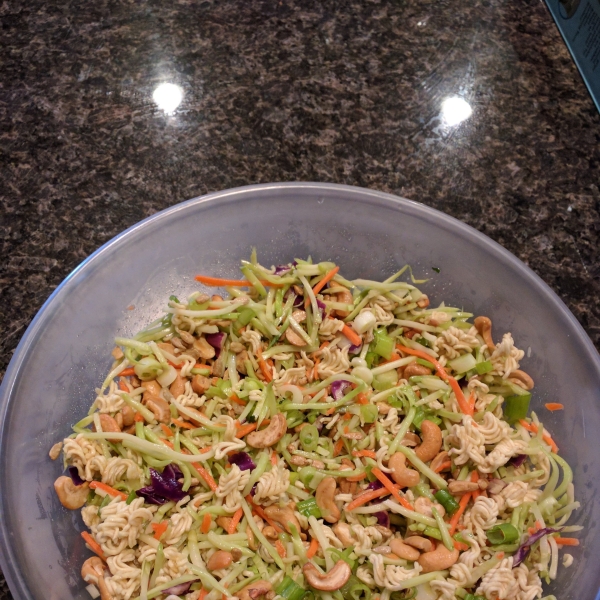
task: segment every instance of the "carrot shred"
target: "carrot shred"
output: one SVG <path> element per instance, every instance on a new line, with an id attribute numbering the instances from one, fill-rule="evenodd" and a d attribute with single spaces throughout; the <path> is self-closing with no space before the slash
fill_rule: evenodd
<path id="1" fill-rule="evenodd" d="M 135 371 L 133 367 L 129 367 L 129 368 L 124 369 L 119 375 L 124 377 L 131 376 L 135 375 Z"/>
<path id="2" fill-rule="evenodd" d="M 210 371 L 212 374 L 212 366 L 210 365 L 200 363 L 196 363 L 193 368 L 196 369 L 206 369 Z"/>
<path id="3" fill-rule="evenodd" d="M 479 481 L 479 471 L 475 470 L 471 472 L 471 482 L 475 483 Z M 483 490 L 476 490 L 471 493 L 473 501 L 475 501 L 479 496 L 483 494 Z"/>
<path id="4" fill-rule="evenodd" d="M 343 447 L 344 447 L 344 443 L 342 438 L 341 438 L 335 443 L 333 451 L 333 456 L 336 457 L 341 454 Z"/>
<path id="5" fill-rule="evenodd" d="M 550 434 L 545 430 L 542 437 L 545 442 L 551 447 L 552 452 L 558 453 L 558 447 L 552 438 Z M 532 433 L 537 434 L 540 429 L 533 423 L 528 423 L 524 420 L 522 418 L 519 422 L 525 429 Z"/>
<path id="6" fill-rule="evenodd" d="M 233 515 L 227 529 L 228 534 L 233 534 L 236 530 L 239 523 L 243 515 L 243 511 L 240 507 Z"/>
<path id="7" fill-rule="evenodd" d="M 400 359 L 401 357 L 398 353 L 394 352 L 393 352 L 389 360 L 385 360 L 379 363 L 378 366 L 381 366 L 395 361 Z"/>
<path id="8" fill-rule="evenodd" d="M 260 349 L 258 349 L 257 354 L 257 360 L 262 374 L 267 382 L 272 381 L 272 374 L 267 365 L 263 357 Z"/>
<path id="9" fill-rule="evenodd" d="M 151 526 L 154 532 L 154 539 L 159 540 L 166 531 L 168 527 L 168 520 L 165 520 L 159 523 L 152 523 Z"/>
<path id="10" fill-rule="evenodd" d="M 257 425 L 256 423 L 248 423 L 250 424 L 240 425 L 237 429 L 236 438 L 240 439 L 249 433 L 250 433 L 256 429 Z"/>
<path id="11" fill-rule="evenodd" d="M 386 487 L 376 490 L 370 490 L 361 494 L 351 501 L 346 507 L 346 511 L 351 511 L 357 508 L 370 501 L 391 493 Z"/>
<path id="12" fill-rule="evenodd" d="M 128 495 L 108 485 L 98 481 L 93 481 L 88 485 L 92 489 L 98 489 L 104 492 L 113 497 L 119 497 L 123 500 L 127 499 Z"/>
<path id="13" fill-rule="evenodd" d="M 561 403 L 545 403 L 545 408 L 550 411 L 564 410 L 564 405 Z"/>
<path id="14" fill-rule="evenodd" d="M 129 392 L 129 389 L 125 381 L 121 379 L 120 378 L 118 386 L 120 390 L 125 392 Z"/>
<path id="15" fill-rule="evenodd" d="M 172 449 L 173 451 L 174 447 L 173 443 L 166 439 L 162 439 L 161 437 L 160 441 L 165 445 L 171 449 Z"/>
<path id="16" fill-rule="evenodd" d="M 101 547 L 95 540 L 89 532 L 84 531 L 80 533 L 82 537 L 86 543 L 94 553 L 98 555 L 101 559 L 105 561 L 106 559 Z"/>
<path id="17" fill-rule="evenodd" d="M 272 526 L 278 533 L 282 533 L 283 531 L 279 525 L 266 515 L 265 511 L 259 506 L 254 503 L 251 495 L 247 495 L 245 498 L 254 513 L 255 513 Z"/>
<path id="18" fill-rule="evenodd" d="M 439 473 L 443 471 L 452 467 L 452 462 L 450 461 L 446 461 L 437 466 L 434 470 L 435 473 Z"/>
<path id="19" fill-rule="evenodd" d="M 195 429 L 196 427 L 190 423 L 187 422 L 179 419 L 175 419 L 173 418 L 172 417 L 171 422 L 177 426 L 184 429 Z"/>
<path id="20" fill-rule="evenodd" d="M 336 266 L 328 272 L 325 275 L 313 288 L 313 292 L 315 296 L 320 292 L 323 288 L 339 271 L 339 266 Z M 310 299 L 307 297 L 305 301 L 305 309 L 310 303 Z"/>
<path id="21" fill-rule="evenodd" d="M 214 479 L 210 473 L 201 465 L 198 463 L 194 462 L 190 464 L 196 469 L 196 470 L 204 480 L 212 491 L 215 491 L 218 487 Z"/>
<path id="22" fill-rule="evenodd" d="M 376 454 L 374 451 L 370 450 L 362 450 L 356 451 L 352 451 L 352 455 L 356 457 L 368 457 L 374 459 L 376 459 Z"/>
<path id="23" fill-rule="evenodd" d="M 310 544 L 310 545 L 306 553 L 307 558 L 312 558 L 316 553 L 318 549 L 319 545 L 318 541 L 316 538 L 312 538 Z"/>
<path id="24" fill-rule="evenodd" d="M 347 477 L 346 480 L 350 482 L 356 482 L 364 480 L 367 476 L 366 471 L 362 473 L 354 476 Z"/>
<path id="25" fill-rule="evenodd" d="M 454 548 L 460 551 L 465 551 L 469 549 L 469 546 L 466 544 L 455 540 L 453 541 L 454 547 Z"/>
<path id="26" fill-rule="evenodd" d="M 253 287 L 253 284 L 246 280 L 237 280 L 220 278 L 208 276 L 198 275 L 194 278 L 199 282 L 212 287 L 223 287 L 227 286 L 236 287 Z M 283 284 L 277 284 L 264 280 L 259 280 L 263 286 L 279 287 L 283 287 Z"/>
<path id="27" fill-rule="evenodd" d="M 344 325 L 341 331 L 342 333 L 353 345 L 358 346 L 362 345 L 362 339 L 348 324 L 344 324 Z"/>
<path id="28" fill-rule="evenodd" d="M 208 592 L 206 589 L 202 588 L 200 591 L 198 598 L 198 600 L 204 600 L 207 594 L 208 596 Z"/>
<path id="29" fill-rule="evenodd" d="M 416 356 L 428 361 L 433 364 L 439 377 L 450 385 L 454 392 L 462 413 L 472 416 L 474 414 L 473 410 L 464 395 L 457 380 L 453 377 L 449 375 L 438 361 L 427 353 L 400 345 L 396 345 L 396 349 L 407 354 Z"/>
<path id="30" fill-rule="evenodd" d="M 387 476 L 378 468 L 373 468 L 371 472 L 384 486 L 401 505 L 409 510 L 414 511 L 414 507 L 404 498 L 400 494 L 398 490 Z"/>
<path id="31" fill-rule="evenodd" d="M 246 402 L 241 399 L 235 394 L 234 394 L 228 398 L 232 402 L 242 406 L 246 406 Z"/>
<path id="32" fill-rule="evenodd" d="M 273 466 L 277 465 L 278 459 L 277 455 L 274 451 L 271 453 L 270 460 L 270 461 Z"/>
<path id="33" fill-rule="evenodd" d="M 276 549 L 278 553 L 281 558 L 285 558 L 287 554 L 285 548 L 282 543 L 279 539 L 277 539 L 274 544 Z"/>
<path id="34" fill-rule="evenodd" d="M 450 525 L 449 532 L 452 536 L 455 532 L 459 521 L 461 517 L 465 511 L 468 504 L 471 498 L 472 494 L 466 492 L 461 498 L 459 502 L 459 507 L 452 517 L 449 522 Z"/>
<path id="35" fill-rule="evenodd" d="M 168 437 L 172 437 L 173 436 L 173 432 L 168 426 L 163 423 L 161 423 L 160 426 L 162 430 Z"/>
<path id="36" fill-rule="evenodd" d="M 369 400 L 365 393 L 363 392 L 362 392 L 357 395 L 356 399 L 356 403 L 360 405 L 365 405 L 369 404 Z"/>
<path id="37" fill-rule="evenodd" d="M 577 546 L 581 543 L 580 542 L 577 538 L 561 537 L 560 537 L 553 538 L 557 544 L 557 545 L 566 546 Z"/>
<path id="38" fill-rule="evenodd" d="M 209 532 L 212 520 L 210 513 L 205 513 L 203 517 L 202 523 L 201 526 L 201 532 L 205 534 Z"/>
<path id="39" fill-rule="evenodd" d="M 134 417 L 134 421 L 137 422 L 144 422 L 144 418 L 140 412 L 136 411 Z"/>
<path id="40" fill-rule="evenodd" d="M 468 402 L 471 412 L 471 414 L 474 414 L 475 409 L 476 395 L 474 392 L 472 392 L 469 397 Z"/>

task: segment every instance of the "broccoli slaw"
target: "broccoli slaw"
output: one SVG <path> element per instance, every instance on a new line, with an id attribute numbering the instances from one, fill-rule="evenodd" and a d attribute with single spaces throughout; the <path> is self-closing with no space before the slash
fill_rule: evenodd
<path id="1" fill-rule="evenodd" d="M 242 263 L 240 281 L 198 275 L 200 285 L 225 289 L 229 298 L 198 291 L 183 302 L 171 295 L 164 315 L 132 338 L 116 338 L 112 365 L 86 417 L 73 426 L 73 433 L 50 450 L 52 459 L 62 454 L 68 473 L 55 481 L 56 494 L 67 509 L 80 509 L 87 529 L 81 535 L 95 555 L 84 562 L 81 573 L 91 595 L 105 600 L 197 599 L 378 600 L 401 599 L 532 600 L 543 596 L 542 586 L 556 578 L 561 556 L 565 568 L 574 561 L 564 547 L 579 544 L 570 534 L 581 528 L 566 524 L 577 507 L 571 471 L 552 437 L 529 406 L 534 380 L 519 367 L 524 355 L 508 332 L 495 344 L 490 319 L 441 304 L 434 309 L 416 280 L 401 281 L 407 266 L 382 282 L 344 278 L 336 264 L 297 259 L 289 264 L 265 269 L 253 255 Z"/>

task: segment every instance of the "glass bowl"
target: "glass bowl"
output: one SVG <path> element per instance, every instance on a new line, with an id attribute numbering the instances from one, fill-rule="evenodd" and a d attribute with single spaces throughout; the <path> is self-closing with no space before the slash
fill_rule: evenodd
<path id="1" fill-rule="evenodd" d="M 199 273 L 229 277 L 239 276 L 238 263 L 256 247 L 262 264 L 278 264 L 305 256 L 338 262 L 347 277 L 383 279 L 408 262 L 418 278 L 430 278 L 423 288 L 434 304 L 443 301 L 492 318 L 496 334 L 511 331 L 518 346 L 528 352 L 522 366 L 536 380 L 533 408 L 538 411 L 575 473 L 576 493 L 582 505 L 572 522 L 584 526 L 571 568 L 559 570 L 559 578 L 548 589 L 558 597 L 596 598 L 600 584 L 600 570 L 594 567 L 600 555 L 600 537 L 595 530 L 600 517 L 599 487 L 600 465 L 597 438 L 600 427 L 600 359 L 589 338 L 563 303 L 542 280 L 510 253 L 467 225 L 423 205 L 380 192 L 332 184 L 292 183 L 252 186 L 215 193 L 177 205 L 140 222 L 103 246 L 71 273 L 40 310 L 18 346 L 0 389 L 0 553 L 2 568 L 15 599 L 60 600 L 89 598 L 79 574 L 82 562 L 89 554 L 79 534 L 83 527 L 78 511 L 66 511 L 59 503 L 51 485 L 62 470 L 61 462 L 48 459 L 49 447 L 70 433 L 70 426 L 86 413 L 109 364 L 115 335 L 130 335 L 159 315 L 171 293 L 183 296 L 197 289 L 193 276 Z M 565 411 L 549 413 L 542 405 L 550 400 L 564 403 Z"/>

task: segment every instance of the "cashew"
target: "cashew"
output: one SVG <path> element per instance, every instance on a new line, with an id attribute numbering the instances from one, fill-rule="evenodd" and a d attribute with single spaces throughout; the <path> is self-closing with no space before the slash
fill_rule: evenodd
<path id="1" fill-rule="evenodd" d="M 144 382 L 143 386 L 145 390 L 143 396 L 144 401 L 148 397 L 154 397 L 159 396 L 162 390 L 162 386 L 155 380 L 150 380 Z"/>
<path id="2" fill-rule="evenodd" d="M 160 397 L 156 396 L 157 397 L 150 397 L 144 400 L 144 403 L 153 414 L 158 421 L 164 423 L 168 423 L 171 418 L 170 408 L 168 403 Z"/>
<path id="3" fill-rule="evenodd" d="M 115 347 L 111 352 L 111 354 L 115 360 L 119 360 L 123 358 L 124 354 L 120 347 Z"/>
<path id="4" fill-rule="evenodd" d="M 63 446 L 63 442 L 61 441 L 53 445 L 49 452 L 49 456 L 52 460 L 56 460 L 59 456 Z"/>
<path id="5" fill-rule="evenodd" d="M 416 302 L 418 307 L 421 308 L 425 308 L 429 306 L 430 302 L 428 296 L 424 294 L 422 294 L 420 298 Z"/>
<path id="6" fill-rule="evenodd" d="M 248 445 L 254 448 L 266 448 L 271 446 L 278 442 L 283 437 L 287 430 L 287 422 L 285 417 L 281 412 L 272 417 L 268 426 L 264 429 L 260 431 L 255 431 L 251 433 L 245 438 Z"/>
<path id="7" fill-rule="evenodd" d="M 420 513 L 429 517 L 433 517 L 432 507 L 435 507 L 442 518 L 445 514 L 445 510 L 442 505 L 436 503 L 432 503 L 428 498 L 424 497 L 420 497 L 414 502 L 415 511 Z"/>
<path id="8" fill-rule="evenodd" d="M 205 338 L 199 338 L 194 342 L 193 347 L 199 352 L 202 359 L 207 360 L 215 357 L 216 352 L 214 347 L 213 347 L 207 342 Z"/>
<path id="9" fill-rule="evenodd" d="M 306 341 L 301 337 L 290 327 L 288 327 L 285 334 L 287 341 L 291 344 L 297 346 L 306 346 Z M 291 317 L 298 323 L 300 323 L 306 320 L 306 315 L 305 311 L 301 310 L 297 310 L 292 313 Z"/>
<path id="10" fill-rule="evenodd" d="M 297 455 L 293 455 L 290 459 L 290 464 L 294 465 L 295 466 L 306 466 L 310 464 L 310 460 L 305 458 L 305 457 Z"/>
<path id="11" fill-rule="evenodd" d="M 257 547 L 255 537 L 253 532 L 249 525 L 246 528 L 246 534 L 248 538 L 248 546 L 251 550 L 256 551 Z"/>
<path id="12" fill-rule="evenodd" d="M 449 551 L 444 545 L 440 543 L 435 550 L 420 555 L 417 562 L 421 565 L 422 569 L 421 573 L 424 574 L 435 571 L 447 569 L 456 563 L 459 555 L 459 551 L 455 549 Z"/>
<path id="13" fill-rule="evenodd" d="M 175 380 L 174 380 L 169 389 L 174 398 L 178 398 L 180 396 L 185 393 L 185 381 L 178 372 Z"/>
<path id="14" fill-rule="evenodd" d="M 442 432 L 438 425 L 428 420 L 424 420 L 421 425 L 421 436 L 423 440 L 422 444 L 415 449 L 415 453 L 420 460 L 424 462 L 430 462 L 439 452 L 442 445 Z"/>
<path id="15" fill-rule="evenodd" d="M 418 376 L 431 375 L 432 371 L 426 366 L 415 363 L 409 363 L 404 369 L 402 376 L 404 379 L 408 379 L 413 376 Z"/>
<path id="16" fill-rule="evenodd" d="M 531 390 L 534 386 L 534 382 L 532 378 L 525 372 L 521 370 L 517 369 L 517 370 L 511 372 L 509 378 L 510 380 L 515 379 L 527 390 Z"/>
<path id="17" fill-rule="evenodd" d="M 486 479 L 480 478 L 477 483 L 478 483 L 479 489 L 483 491 L 487 489 L 488 487 L 488 482 Z"/>
<path id="18" fill-rule="evenodd" d="M 392 407 L 389 404 L 385 402 L 377 402 L 376 404 L 378 411 L 379 414 L 386 415 L 389 413 Z"/>
<path id="19" fill-rule="evenodd" d="M 108 589 L 105 582 L 105 574 L 107 574 L 108 570 L 104 562 L 98 557 L 94 556 L 86 560 L 83 564 L 81 570 L 81 575 L 85 582 L 89 584 L 95 584 L 99 588 L 101 600 L 114 600 Z"/>
<path id="20" fill-rule="evenodd" d="M 336 536 L 342 543 L 345 549 L 346 548 L 356 544 L 356 539 L 352 535 L 350 526 L 346 523 L 342 522 L 338 522 L 332 526 L 332 530 Z"/>
<path id="21" fill-rule="evenodd" d="M 323 518 L 330 523 L 335 523 L 339 520 L 341 513 L 335 502 L 336 482 L 333 477 L 325 477 L 319 484 L 316 490 L 315 495 L 316 503 L 320 510 Z"/>
<path id="22" fill-rule="evenodd" d="M 351 574 L 350 566 L 344 560 L 339 560 L 330 571 L 324 574 L 319 573 L 314 565 L 308 561 L 303 567 L 303 573 L 309 585 L 316 589 L 323 591 L 334 591 L 339 589 L 345 585 L 349 579 Z"/>
<path id="23" fill-rule="evenodd" d="M 245 361 L 249 360 L 249 356 L 246 350 L 242 348 L 242 351 L 236 355 L 235 360 L 236 368 L 239 373 L 243 374 L 247 374 L 246 368 Z"/>
<path id="24" fill-rule="evenodd" d="M 89 485 L 87 482 L 77 487 L 73 482 L 69 476 L 60 476 L 54 483 L 54 488 L 61 503 L 66 509 L 75 510 L 82 507 L 85 503 L 87 499 L 89 489 Z"/>
<path id="25" fill-rule="evenodd" d="M 492 334 L 492 324 L 491 320 L 487 317 L 483 316 L 475 317 L 474 325 L 484 341 L 489 350 L 494 351 L 496 346 L 493 341 Z"/>
<path id="26" fill-rule="evenodd" d="M 405 538 L 404 543 L 417 549 L 423 552 L 429 552 L 433 550 L 433 546 L 432 542 L 428 538 L 420 536 L 412 536 Z"/>
<path id="27" fill-rule="evenodd" d="M 217 525 L 226 531 L 227 531 L 231 523 L 232 519 L 231 517 L 221 516 L 219 516 L 216 520 Z"/>
<path id="28" fill-rule="evenodd" d="M 261 533 L 268 539 L 273 540 L 274 540 L 278 538 L 278 534 L 275 528 L 269 525 L 266 525 Z"/>
<path id="29" fill-rule="evenodd" d="M 291 524 L 295 527 L 297 532 L 301 532 L 301 527 L 292 507 L 288 506 L 282 508 L 276 505 L 272 505 L 264 509 L 266 515 L 273 521 L 279 524 L 289 533 L 291 533 Z"/>
<path id="30" fill-rule="evenodd" d="M 488 493 L 493 495 L 498 494 L 507 486 L 507 483 L 500 479 L 491 479 L 487 484 L 487 489 Z"/>
<path id="31" fill-rule="evenodd" d="M 239 561 L 243 555 L 240 549 L 236 548 L 233 548 L 231 552 L 231 554 L 234 562 L 235 561 Z"/>
<path id="32" fill-rule="evenodd" d="M 134 424 L 135 413 L 132 408 L 128 405 L 124 405 L 120 412 L 123 424 L 123 426 L 128 427 Z"/>
<path id="33" fill-rule="evenodd" d="M 378 524 L 374 526 L 377 531 L 382 534 L 384 540 L 385 540 L 390 537 L 392 537 L 393 533 L 392 530 L 384 526 Z"/>
<path id="34" fill-rule="evenodd" d="M 421 442 L 420 437 L 416 434 L 412 432 L 407 432 L 401 442 L 402 446 L 413 447 L 418 446 Z"/>
<path id="35" fill-rule="evenodd" d="M 226 568 L 230 566 L 233 561 L 232 553 L 222 550 L 218 550 L 210 556 L 206 564 L 208 570 L 213 571 Z"/>
<path id="36" fill-rule="evenodd" d="M 196 338 L 188 332 L 183 330 L 177 329 L 177 331 L 184 343 L 189 346 L 192 346 L 196 340 Z"/>
<path id="37" fill-rule="evenodd" d="M 358 488 L 358 483 L 349 481 L 344 477 L 339 477 L 337 481 L 340 489 L 340 493 L 346 494 L 350 494 L 354 495 Z M 354 470 L 355 466 L 353 462 L 346 458 L 342 458 L 341 463 L 340 470 Z"/>
<path id="38" fill-rule="evenodd" d="M 435 472 L 437 472 L 437 469 L 443 464 L 451 460 L 447 451 L 442 451 L 435 456 L 430 465 L 430 468 Z M 447 468 L 443 470 L 448 470 Z"/>
<path id="39" fill-rule="evenodd" d="M 474 491 L 480 489 L 478 482 L 464 481 L 457 481 L 453 480 L 448 483 L 448 492 L 454 495 L 460 495 Z"/>
<path id="40" fill-rule="evenodd" d="M 183 341 L 179 338 L 175 337 L 172 337 L 170 341 L 172 345 L 176 348 L 180 350 L 186 350 L 186 346 Z"/>
<path id="41" fill-rule="evenodd" d="M 325 464 L 324 462 L 319 460 L 314 459 L 310 461 L 310 465 L 316 469 L 321 469 L 321 470 L 325 469 Z"/>
<path id="42" fill-rule="evenodd" d="M 406 463 L 406 457 L 402 452 L 397 452 L 392 455 L 388 462 L 388 466 L 392 471 L 392 477 L 396 483 L 403 487 L 414 487 L 420 482 L 420 476 L 418 472 L 412 469 L 407 468 Z"/>
<path id="43" fill-rule="evenodd" d="M 193 377 L 192 382 L 192 388 L 195 393 L 199 395 L 203 394 L 208 390 L 211 385 L 210 379 L 204 376 L 198 374 Z"/>
<path id="44" fill-rule="evenodd" d="M 353 305 L 354 301 L 353 297 L 350 291 L 342 291 L 336 294 L 336 301 L 344 304 Z M 341 318 L 347 317 L 350 313 L 350 311 L 340 310 L 335 310 L 335 315 Z"/>
<path id="45" fill-rule="evenodd" d="M 406 560 L 415 561 L 420 557 L 420 552 L 415 548 L 406 544 L 399 538 L 395 538 L 389 541 L 389 545 L 392 552 L 394 554 L 400 558 Z"/>
<path id="46" fill-rule="evenodd" d="M 99 415 L 100 424 L 103 432 L 116 432 L 120 433 L 122 430 L 118 423 L 114 418 L 107 414 L 104 413 Z M 108 441 L 120 441 L 109 438 L 107 438 Z"/>
<path id="47" fill-rule="evenodd" d="M 266 596 L 272 589 L 272 585 L 270 582 L 263 580 L 259 580 L 254 582 L 243 588 L 235 595 L 241 600 L 258 600 L 259 597 Z"/>

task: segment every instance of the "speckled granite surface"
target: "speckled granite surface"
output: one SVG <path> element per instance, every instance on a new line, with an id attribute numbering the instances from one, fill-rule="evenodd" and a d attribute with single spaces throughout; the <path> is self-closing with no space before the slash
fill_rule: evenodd
<path id="1" fill-rule="evenodd" d="M 542 1 L 511 3 L 498 0 L 376 1 L 285 0 L 137 2 L 122 0 L 89 2 L 24 0 L 0 5 L 2 35 L 0 97 L 0 375 L 33 316 L 50 293 L 77 264 L 114 235 L 143 218 L 170 205 L 207 192 L 250 183 L 295 180 L 332 181 L 383 190 L 417 200 L 451 214 L 492 237 L 528 264 L 561 296 L 600 348 L 600 118 Z M 182 87 L 183 101 L 173 116 L 166 116 L 152 99 L 154 89 L 165 81 Z M 458 95 L 472 107 L 473 114 L 458 126 L 450 126 L 439 111 L 444 99 Z M 0 578 L 0 599 L 11 598 Z"/>

